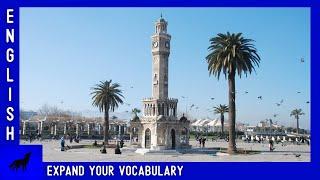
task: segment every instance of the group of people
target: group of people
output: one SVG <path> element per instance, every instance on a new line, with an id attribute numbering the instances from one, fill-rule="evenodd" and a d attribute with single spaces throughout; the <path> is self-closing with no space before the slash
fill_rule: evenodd
<path id="1" fill-rule="evenodd" d="M 30 143 L 34 140 L 37 139 L 35 140 L 40 140 L 41 141 L 42 140 L 41 135 L 41 133 L 40 135 L 37 131 L 36 134 L 32 133 L 29 133 L 26 137 L 26 141 L 29 141 Z"/>
<path id="2" fill-rule="evenodd" d="M 80 142 L 80 136 L 78 134 L 75 136 L 73 136 L 69 134 L 67 134 L 67 138 L 68 136 L 71 144 L 74 140 L 77 144 L 78 143 Z"/>
<path id="3" fill-rule="evenodd" d="M 78 143 L 80 142 L 80 138 L 79 135 L 73 136 L 69 134 L 67 134 L 68 139 L 69 137 L 69 141 L 71 144 L 74 140 L 77 144 Z M 61 151 L 65 151 L 66 149 L 65 141 L 65 137 L 63 135 L 60 139 L 60 143 Z M 68 145 L 67 147 L 69 147 Z"/>
<path id="4" fill-rule="evenodd" d="M 201 137 L 197 139 L 199 142 L 199 146 L 203 148 L 205 147 L 206 138 L 202 137 Z"/>

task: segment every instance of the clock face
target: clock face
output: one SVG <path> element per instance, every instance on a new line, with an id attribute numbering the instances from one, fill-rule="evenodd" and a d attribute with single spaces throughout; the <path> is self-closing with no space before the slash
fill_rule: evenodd
<path id="1" fill-rule="evenodd" d="M 165 43 L 165 47 L 168 48 L 169 48 L 170 45 L 168 41 L 166 42 Z"/>
<path id="2" fill-rule="evenodd" d="M 156 41 L 155 40 L 152 44 L 152 45 L 154 48 L 158 47 L 158 42 Z"/>

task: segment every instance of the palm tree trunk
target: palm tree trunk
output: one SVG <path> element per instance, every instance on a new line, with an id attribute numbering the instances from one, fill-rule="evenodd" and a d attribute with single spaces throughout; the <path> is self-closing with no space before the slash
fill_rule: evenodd
<path id="1" fill-rule="evenodd" d="M 296 124 L 297 130 L 297 134 L 299 134 L 299 116 L 297 116 L 296 119 L 296 123 L 297 125 Z"/>
<path id="2" fill-rule="evenodd" d="M 229 135 L 228 152 L 229 154 L 233 154 L 236 153 L 236 146 L 235 137 L 236 139 L 235 124 L 236 115 L 235 106 L 235 75 L 234 73 L 230 73 L 228 76 L 229 94 L 229 114 L 228 112 L 229 120 Z"/>
<path id="3" fill-rule="evenodd" d="M 223 138 L 224 136 L 224 116 L 225 115 L 221 114 L 221 134 Z"/>
<path id="4" fill-rule="evenodd" d="M 109 107 L 108 105 L 105 109 L 104 122 L 104 144 L 106 145 L 108 144 L 109 130 L 109 108 L 107 107 Z"/>

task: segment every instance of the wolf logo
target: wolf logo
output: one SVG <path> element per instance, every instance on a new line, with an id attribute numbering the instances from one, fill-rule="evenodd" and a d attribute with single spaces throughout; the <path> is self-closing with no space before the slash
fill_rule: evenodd
<path id="1" fill-rule="evenodd" d="M 25 154 L 23 159 L 18 159 L 13 161 L 9 166 L 9 167 L 11 170 L 15 170 L 17 171 L 20 167 L 23 171 L 25 170 L 28 163 L 30 159 L 31 153 L 32 152 L 29 152 Z"/>

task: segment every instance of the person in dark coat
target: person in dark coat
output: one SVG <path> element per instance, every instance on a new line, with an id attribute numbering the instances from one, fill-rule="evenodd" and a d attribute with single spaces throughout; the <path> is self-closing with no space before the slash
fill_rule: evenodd
<path id="1" fill-rule="evenodd" d="M 120 147 L 118 142 L 117 145 L 115 149 L 115 154 L 121 154 L 121 152 Z"/>
<path id="2" fill-rule="evenodd" d="M 200 148 L 202 145 L 202 138 L 200 138 L 198 139 L 199 143 Z"/>
<path id="3" fill-rule="evenodd" d="M 274 149 L 274 143 L 272 139 L 270 139 L 269 142 L 269 149 L 271 153 Z"/>
<path id="4" fill-rule="evenodd" d="M 120 141 L 120 148 L 123 148 L 124 144 L 124 142 L 122 138 Z"/>
<path id="5" fill-rule="evenodd" d="M 205 145 L 206 138 L 202 138 L 202 146 L 204 149 Z"/>
<path id="6" fill-rule="evenodd" d="M 64 151 L 65 149 L 65 141 L 63 136 L 62 136 L 60 141 L 61 147 L 61 151 Z"/>

